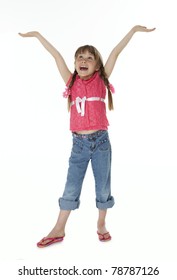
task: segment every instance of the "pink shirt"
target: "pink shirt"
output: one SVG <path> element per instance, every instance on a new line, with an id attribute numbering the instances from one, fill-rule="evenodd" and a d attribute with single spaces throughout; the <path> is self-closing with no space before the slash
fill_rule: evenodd
<path id="1" fill-rule="evenodd" d="M 66 90 L 63 96 L 66 97 L 71 96 L 71 101 L 70 124 L 70 129 L 72 132 L 84 130 L 107 130 L 109 124 L 107 119 L 106 112 L 106 106 L 104 100 L 106 96 L 106 88 L 103 81 L 100 77 L 97 71 L 92 77 L 87 80 L 80 79 L 80 78 L 77 74 L 74 84 L 70 90 Z M 71 76 L 67 83 L 67 87 L 71 80 Z"/>

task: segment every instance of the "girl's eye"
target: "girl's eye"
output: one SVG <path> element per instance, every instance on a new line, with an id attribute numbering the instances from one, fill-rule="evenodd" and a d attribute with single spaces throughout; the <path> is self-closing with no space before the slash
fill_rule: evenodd
<path id="1" fill-rule="evenodd" d="M 94 59 L 94 57 L 93 56 L 89 56 L 84 58 L 84 56 L 82 55 L 78 55 L 77 59 L 82 60 L 84 59 L 89 61 L 93 61 Z"/>

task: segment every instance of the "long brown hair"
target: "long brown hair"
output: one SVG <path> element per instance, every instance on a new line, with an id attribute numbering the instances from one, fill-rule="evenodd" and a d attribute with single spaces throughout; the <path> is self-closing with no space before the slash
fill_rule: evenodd
<path id="1" fill-rule="evenodd" d="M 78 55 L 87 51 L 93 55 L 97 63 L 97 67 L 99 68 L 99 74 L 105 85 L 108 91 L 108 106 L 109 110 L 113 110 L 114 109 L 113 104 L 113 100 L 109 81 L 105 72 L 104 66 L 103 65 L 103 61 L 101 56 L 99 52 L 94 46 L 90 45 L 85 45 L 78 48 L 75 53 L 75 59 L 76 59 Z M 72 76 L 71 82 L 70 83 L 68 87 L 70 90 L 73 85 L 76 78 L 77 72 L 76 70 L 75 70 Z M 69 95 L 68 100 L 68 110 L 70 107 L 71 100 Z"/>

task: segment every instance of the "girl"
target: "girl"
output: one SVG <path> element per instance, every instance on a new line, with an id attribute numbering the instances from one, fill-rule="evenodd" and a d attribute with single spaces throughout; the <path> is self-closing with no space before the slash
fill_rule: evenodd
<path id="1" fill-rule="evenodd" d="M 136 25 L 127 34 L 115 47 L 110 54 L 104 67 L 102 59 L 98 51 L 95 47 L 88 45 L 83 46 L 78 49 L 75 54 L 75 70 L 73 74 L 69 70 L 62 56 L 40 33 L 35 31 L 26 33 L 18 33 L 23 37 L 36 37 L 48 52 L 54 57 L 60 74 L 67 86 L 64 96 L 68 98 L 68 103 L 70 111 L 70 129 L 72 133 L 73 143 L 69 164 L 67 179 L 63 195 L 59 200 L 60 212 L 56 224 L 50 233 L 36 244 L 38 247 L 42 248 L 63 240 L 65 235 L 65 226 L 71 211 L 79 207 L 82 184 L 89 161 L 91 161 L 95 181 L 96 201 L 96 206 L 98 209 L 97 234 L 100 241 L 106 241 L 111 240 L 111 236 L 106 228 L 105 224 L 107 209 L 113 207 L 114 203 L 114 199 L 111 193 L 111 147 L 108 134 L 108 121 L 106 116 L 105 97 L 107 88 L 108 96 L 108 106 L 111 111 L 113 108 L 112 94 L 114 90 L 108 79 L 111 74 L 118 56 L 131 39 L 134 34 L 139 31 L 144 32 L 150 32 L 155 30 L 155 28 L 149 29 L 143 26 Z"/>

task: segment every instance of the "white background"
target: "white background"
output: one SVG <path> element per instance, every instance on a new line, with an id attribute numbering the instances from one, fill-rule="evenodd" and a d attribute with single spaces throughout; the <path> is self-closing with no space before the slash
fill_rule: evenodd
<path id="1" fill-rule="evenodd" d="M 137 266 L 161 266 L 161 279 L 176 279 L 172 271 L 177 259 L 176 255 L 177 249 L 176 243 L 177 229 L 176 225 L 177 149 L 177 133 L 176 129 L 177 117 L 177 97 L 176 74 L 177 57 L 175 1 L 133 0 L 92 0 L 88 1 L 56 0 L 1 0 L 0 5 L 0 140 L 0 183 L 1 263 L 5 268 L 18 263 L 17 267 L 32 262 L 39 266 L 43 262 L 66 266 L 66 264 L 98 267 L 103 264 L 110 266 L 126 265 Z M 137 33 L 119 57 L 110 80 L 116 90 L 114 97 L 115 110 L 108 113 L 110 125 L 109 131 L 113 149 L 112 192 L 116 201 L 115 207 L 108 211 L 107 226 L 113 238 L 111 242 L 101 244 L 98 240 L 96 233 L 97 210 L 95 206 L 94 181 L 90 166 L 83 185 L 80 209 L 73 212 L 69 219 L 66 230 L 66 237 L 63 243 L 43 249 L 38 249 L 35 244 L 53 228 L 58 215 L 58 198 L 63 192 L 71 146 L 71 137 L 69 129 L 69 118 L 66 101 L 62 96 L 65 87 L 53 59 L 35 38 L 22 38 L 17 33 L 38 30 L 60 51 L 72 72 L 74 68 L 74 51 L 82 44 L 92 44 L 100 51 L 105 61 L 112 49 L 135 24 L 145 25 L 150 28 L 156 27 L 156 31 L 149 33 Z M 4 276 L 8 273 L 4 269 Z"/>

